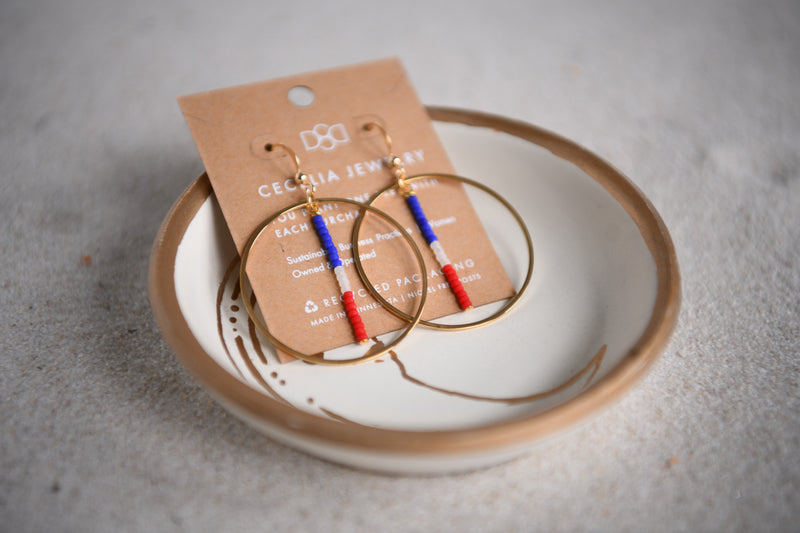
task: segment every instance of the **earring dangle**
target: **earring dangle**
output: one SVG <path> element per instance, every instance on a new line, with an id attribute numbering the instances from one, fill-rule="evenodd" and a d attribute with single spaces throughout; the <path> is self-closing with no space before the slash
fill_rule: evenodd
<path id="1" fill-rule="evenodd" d="M 280 147 L 289 152 L 294 158 L 297 168 L 294 180 L 305 190 L 306 196 L 305 210 L 311 218 L 312 223 L 334 273 L 340 290 L 342 303 L 356 339 L 359 343 L 363 344 L 369 342 L 369 337 L 355 302 L 353 291 L 336 247 L 331 237 L 323 217 L 320 213 L 319 205 L 315 201 L 316 187 L 305 173 L 301 172 L 299 166 L 299 159 L 296 154 L 283 144 L 277 144 L 268 145 L 268 150 Z"/>
<path id="2" fill-rule="evenodd" d="M 455 182 L 479 189 L 494 198 L 513 216 L 526 242 L 528 263 L 524 281 L 514 295 L 510 297 L 502 308 L 485 318 L 463 323 L 439 323 L 428 320 L 420 320 L 420 325 L 441 330 L 464 330 L 482 326 L 497 320 L 509 312 L 520 300 L 529 285 L 532 276 L 534 260 L 533 246 L 530 234 L 521 216 L 507 200 L 491 188 L 474 180 L 450 174 L 428 173 L 411 176 L 407 176 L 401 159 L 392 152 L 392 141 L 385 128 L 377 122 L 367 122 L 363 127 L 364 131 L 379 130 L 387 147 L 388 156 L 387 160 L 395 180 L 394 183 L 377 192 L 367 204 L 372 207 L 383 197 L 393 191 L 399 192 L 404 198 L 422 235 L 433 252 L 462 310 L 468 310 L 473 307 L 469 297 L 425 215 L 412 186 L 413 182 L 431 179 Z M 362 218 L 358 218 L 353 234 L 354 260 L 358 273 L 373 296 L 388 310 L 397 316 L 407 320 L 410 316 L 394 306 L 373 289 L 360 261 L 358 247 L 358 236 L 361 226 Z"/>
<path id="3" fill-rule="evenodd" d="M 406 181 L 406 172 L 401 159 L 392 152 L 392 143 L 390 137 L 384 128 L 375 122 L 369 122 L 363 128 L 368 131 L 374 127 L 379 129 L 382 133 L 387 146 L 389 164 L 396 181 L 395 185 L 398 191 L 403 197 L 421 233 L 434 255 L 446 279 L 462 310 L 469 310 L 474 307 L 461 281 L 438 238 L 432 228 L 413 189 Z"/>
<path id="4" fill-rule="evenodd" d="M 299 158 L 292 149 L 281 143 L 270 143 L 264 146 L 268 152 L 279 148 L 286 152 L 293 160 L 295 171 L 294 181 L 305 191 L 306 201 L 288 207 L 266 219 L 252 234 L 242 253 L 239 276 L 243 295 L 249 290 L 249 280 L 246 273 L 246 265 L 252 248 L 271 224 L 283 216 L 294 211 L 303 210 L 311 217 L 312 224 L 335 276 L 341 295 L 341 300 L 355 339 L 360 344 L 366 344 L 370 340 L 356 303 L 354 293 L 335 244 L 329 232 L 320 208 L 320 204 L 345 204 L 353 206 L 363 213 L 368 212 L 378 216 L 398 230 L 414 253 L 421 272 L 424 272 L 424 261 L 417 245 L 400 224 L 387 214 L 373 207 L 345 198 L 316 198 L 316 187 L 305 173 L 301 172 Z M 276 346 L 297 358 L 308 362 L 341 366 L 373 360 L 392 349 L 417 325 L 421 318 L 427 290 L 427 280 L 423 280 L 423 296 L 415 313 L 406 319 L 409 324 L 406 328 L 395 340 L 379 349 L 370 349 L 364 356 L 348 359 L 325 359 L 321 356 L 302 353 L 290 347 L 275 337 L 257 314 L 249 298 L 243 297 L 243 303 L 251 319 L 261 332 Z"/>

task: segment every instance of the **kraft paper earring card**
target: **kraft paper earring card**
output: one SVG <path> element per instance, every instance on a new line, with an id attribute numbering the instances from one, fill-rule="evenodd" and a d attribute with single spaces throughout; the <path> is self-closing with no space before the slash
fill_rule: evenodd
<path id="1" fill-rule="evenodd" d="M 373 121 L 388 128 L 408 173 L 454 173 L 451 164 L 399 60 L 389 59 L 179 97 L 179 103 L 196 144 L 234 242 L 240 253 L 263 220 L 293 204 L 306 201 L 302 188 L 294 181 L 295 168 L 284 151 L 267 151 L 269 143 L 282 143 L 292 148 L 317 190 L 317 197 L 343 197 L 364 203 L 394 179 L 385 162 L 386 145 L 378 130 L 366 131 L 364 125 Z M 247 272 L 258 306 L 271 332 L 283 342 L 304 353 L 322 353 L 353 342 L 351 327 L 339 306 L 337 285 L 309 219 L 300 211 L 285 217 L 250 251 Z M 434 179 L 414 186 L 425 187 L 426 213 L 438 236 L 448 242 L 448 254 L 476 306 L 510 297 L 515 291 L 461 185 Z M 385 224 L 365 224 L 359 235 L 360 260 L 378 275 L 368 277 L 385 298 L 410 313 L 421 286 L 418 264 L 396 251 L 403 242 Z M 351 243 L 353 225 L 359 210 L 349 204 L 322 212 L 344 263 L 366 327 L 372 337 L 402 328 L 405 322 L 386 311 L 366 290 L 353 265 Z M 385 209 L 406 228 L 424 253 L 429 294 L 423 316 L 427 320 L 459 312 L 459 307 L 412 217 L 401 204 L 397 210 L 388 201 Z"/>

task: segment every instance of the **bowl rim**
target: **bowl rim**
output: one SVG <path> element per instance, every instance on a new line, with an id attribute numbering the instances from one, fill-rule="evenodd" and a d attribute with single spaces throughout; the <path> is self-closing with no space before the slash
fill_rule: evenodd
<path id="1" fill-rule="evenodd" d="M 157 323 L 165 339 L 183 365 L 215 397 L 249 420 L 278 430 L 294 437 L 352 449 L 376 452 L 414 454 L 442 454 L 471 453 L 518 446 L 562 431 L 613 403 L 641 379 L 666 347 L 677 323 L 681 299 L 679 270 L 674 246 L 665 224 L 652 204 L 630 180 L 603 159 L 577 144 L 555 133 L 521 121 L 477 111 L 428 105 L 427 110 L 432 120 L 492 129 L 527 140 L 576 165 L 608 191 L 623 207 L 638 227 L 656 265 L 657 289 L 652 313 L 644 332 L 612 370 L 585 390 L 561 404 L 531 415 L 472 428 L 429 431 L 413 431 L 385 429 L 328 419 L 281 402 L 246 385 L 229 373 L 206 352 L 192 333 L 180 309 L 174 282 L 174 269 L 178 247 L 195 214 L 213 191 L 206 174 L 201 175 L 175 202 L 162 223 L 153 245 L 149 268 L 149 289 L 151 306 Z"/>

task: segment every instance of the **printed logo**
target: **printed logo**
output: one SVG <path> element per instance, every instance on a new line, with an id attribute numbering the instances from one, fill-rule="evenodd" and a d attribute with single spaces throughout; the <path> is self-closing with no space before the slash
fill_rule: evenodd
<path id="1" fill-rule="evenodd" d="M 313 301 L 309 300 L 305 303 L 305 313 L 308 314 L 318 311 L 318 307 Z"/>
<path id="2" fill-rule="evenodd" d="M 301 139 L 307 151 L 319 149 L 326 151 L 333 150 L 339 144 L 346 143 L 350 140 L 346 130 L 343 124 L 339 123 L 329 126 L 323 123 L 318 123 L 310 130 L 301 131 L 300 134 Z"/>

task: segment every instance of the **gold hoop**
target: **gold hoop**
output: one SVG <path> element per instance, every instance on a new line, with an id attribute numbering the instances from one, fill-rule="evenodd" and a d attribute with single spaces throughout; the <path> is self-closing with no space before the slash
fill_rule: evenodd
<path id="1" fill-rule="evenodd" d="M 528 230 L 521 216 L 511 204 L 497 192 L 485 185 L 471 179 L 455 175 L 430 173 L 403 178 L 407 183 L 427 179 L 438 179 L 449 180 L 473 186 L 487 193 L 501 203 L 513 216 L 517 222 L 525 238 L 528 250 L 528 266 L 525 279 L 521 287 L 503 308 L 486 318 L 472 322 L 460 324 L 442 324 L 425 320 L 418 320 L 420 325 L 428 328 L 453 331 L 466 330 L 486 325 L 497 320 L 509 312 L 513 306 L 517 304 L 529 285 L 533 273 L 534 257 L 533 244 Z M 358 238 L 364 216 L 357 217 L 353 230 L 353 250 L 354 262 L 359 275 L 369 291 L 385 308 L 396 316 L 407 321 L 412 317 L 392 305 L 375 290 L 368 278 L 359 257 Z M 372 207 L 382 196 L 395 189 L 398 185 L 394 184 L 379 191 L 366 205 Z M 427 269 L 426 274 L 423 278 L 427 279 Z"/>
<path id="2" fill-rule="evenodd" d="M 269 330 L 266 325 L 256 314 L 250 299 L 247 295 L 250 291 L 250 286 L 246 271 L 246 265 L 251 249 L 270 224 L 280 217 L 294 210 L 306 208 L 307 203 L 299 203 L 288 207 L 266 219 L 252 234 L 242 253 L 239 274 L 239 278 L 243 303 L 250 318 L 262 334 L 270 340 L 274 346 L 299 359 L 312 363 L 333 366 L 343 366 L 366 362 L 376 359 L 399 344 L 420 321 L 427 296 L 427 276 L 422 275 L 422 289 L 419 306 L 414 315 L 404 314 L 408 318 L 402 317 L 409 325 L 398 337 L 378 351 L 369 351 L 363 356 L 351 359 L 333 360 L 327 360 L 321 357 L 300 352 L 290 347 L 275 337 Z M 360 211 L 359 221 L 363 216 L 364 212 L 370 211 L 395 227 L 410 246 L 417 259 L 421 273 L 425 273 L 425 263 L 419 248 L 400 223 L 384 212 L 370 205 L 343 198 L 325 198 L 314 200 L 315 204 L 325 203 L 348 204 L 358 207 Z M 354 254 L 358 253 L 356 248 Z"/>

